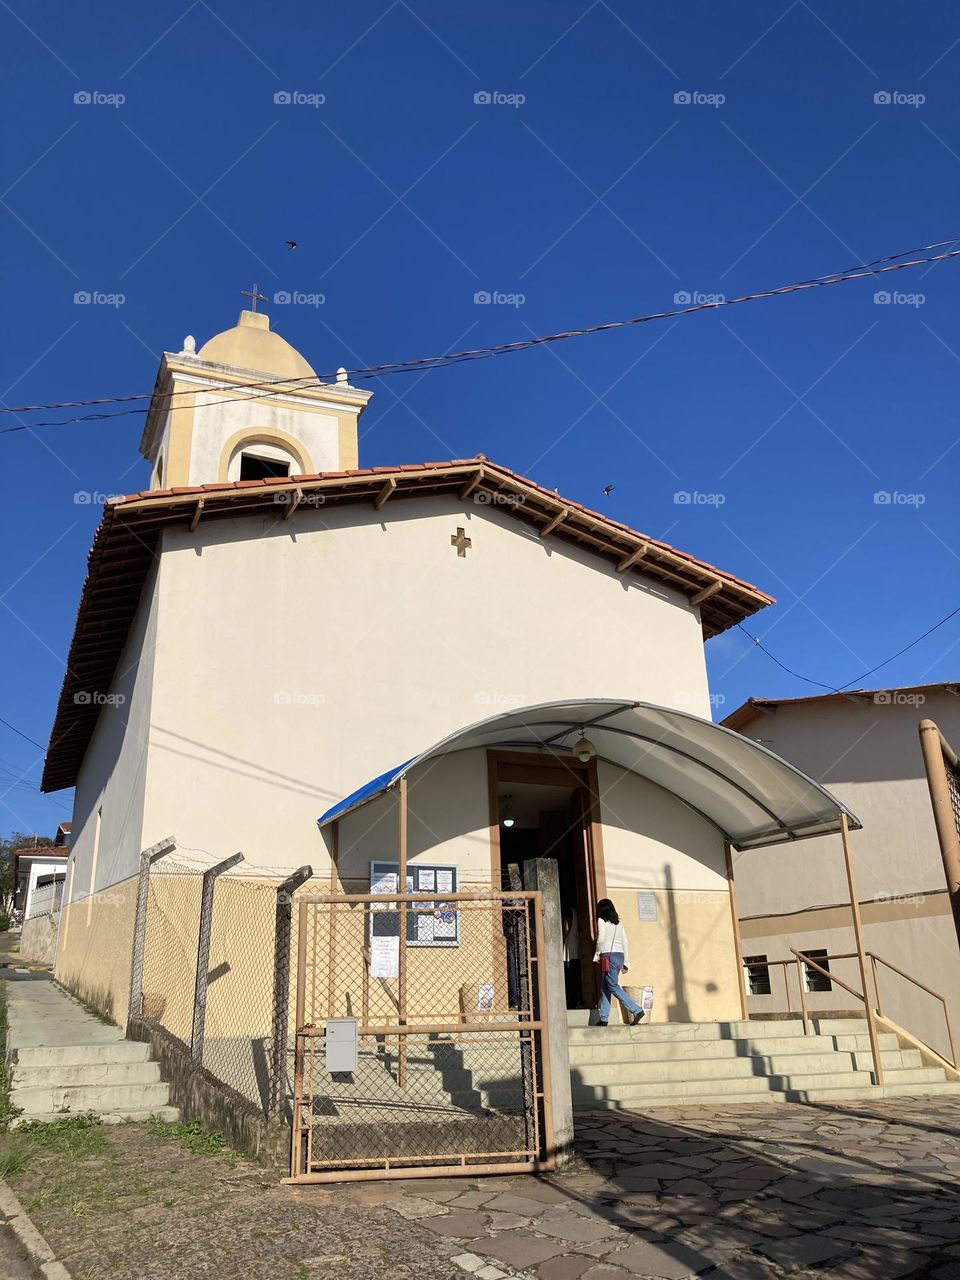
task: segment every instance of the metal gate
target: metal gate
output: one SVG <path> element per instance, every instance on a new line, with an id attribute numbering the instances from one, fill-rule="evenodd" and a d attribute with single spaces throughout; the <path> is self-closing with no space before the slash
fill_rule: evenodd
<path id="1" fill-rule="evenodd" d="M 538 892 L 379 895 L 310 895 L 297 900 L 296 1023 L 290 1182 L 308 1182 L 532 1171 L 553 1168 L 554 1155 L 542 966 L 542 899 Z M 336 1058 L 333 1031 L 346 1037 L 347 1064 Z"/>

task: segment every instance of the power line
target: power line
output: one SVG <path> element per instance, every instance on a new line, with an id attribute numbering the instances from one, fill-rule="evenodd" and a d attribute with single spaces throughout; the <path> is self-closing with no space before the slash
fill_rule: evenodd
<path id="1" fill-rule="evenodd" d="M 865 278 L 960 257 L 960 249 L 899 261 L 911 254 L 960 242 L 957 238 L 932 243 L 922 248 L 885 256 L 852 268 L 758 292 L 689 305 L 590 326 L 440 355 L 344 370 L 347 378 L 365 380 L 412 372 L 425 371 L 527 350 L 546 344 L 722 308 Z M 222 404 L 251 399 L 258 399 L 301 389 L 326 386 L 340 374 L 340 370 L 330 373 L 293 378 L 279 378 L 239 384 L 251 391 L 264 390 L 264 396 L 246 395 L 217 401 Z M 149 394 L 127 396 L 0 408 L 0 414 L 17 415 L 59 408 L 86 407 L 129 403 L 154 399 Z M 44 427 L 70 425 L 150 412 L 148 406 L 101 414 L 89 414 L 68 419 L 26 423 L 0 430 L 4 434 Z M 162 393 L 159 400 L 197 394 L 192 390 Z"/>
<path id="2" fill-rule="evenodd" d="M 960 613 L 960 604 L 952 611 L 906 645 L 873 667 L 839 687 L 819 681 L 796 671 L 786 665 L 740 622 L 737 627 L 768 657 L 787 674 L 805 683 L 836 693 L 843 693 L 883 668 L 914 647 Z"/>
<path id="3" fill-rule="evenodd" d="M 0 723 L 28 742 L 35 746 L 42 751 L 47 750 L 44 746 L 21 731 L 0 716 Z"/>

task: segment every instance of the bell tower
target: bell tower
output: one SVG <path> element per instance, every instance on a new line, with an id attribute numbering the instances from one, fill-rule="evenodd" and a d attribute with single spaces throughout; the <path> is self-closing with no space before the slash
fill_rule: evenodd
<path id="1" fill-rule="evenodd" d="M 358 466 L 358 420 L 373 393 L 350 386 L 345 371 L 340 371 L 335 382 L 323 383 L 307 360 L 280 335 L 271 331 L 269 317 L 255 308 L 262 299 L 255 284 L 249 294 L 252 308 L 241 312 L 236 326 L 213 336 L 197 352 L 194 338 L 187 336 L 180 352 L 162 356 L 140 449 L 152 466 L 151 490 L 278 476 L 346 471 Z"/>

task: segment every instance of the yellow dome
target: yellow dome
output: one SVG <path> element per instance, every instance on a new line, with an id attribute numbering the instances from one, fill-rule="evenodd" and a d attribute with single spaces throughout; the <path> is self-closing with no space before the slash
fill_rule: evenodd
<path id="1" fill-rule="evenodd" d="M 216 363 L 283 377 L 300 378 L 317 376 L 315 371 L 302 355 L 279 335 L 270 331 L 268 316 L 260 312 L 242 311 L 236 326 L 212 337 L 196 354 L 200 359 Z"/>

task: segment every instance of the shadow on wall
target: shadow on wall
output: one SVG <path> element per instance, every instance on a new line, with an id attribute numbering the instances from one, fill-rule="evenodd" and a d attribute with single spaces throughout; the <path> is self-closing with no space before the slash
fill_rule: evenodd
<path id="1" fill-rule="evenodd" d="M 666 900 L 669 922 L 669 938 L 670 954 L 674 983 L 674 1003 L 667 1005 L 667 1022 L 687 1022 L 691 1021 L 686 992 L 686 978 L 684 960 L 680 943 L 679 927 L 674 896 L 673 876 L 671 866 L 664 864 L 664 881 L 667 891 Z"/>
<path id="2" fill-rule="evenodd" d="M 674 1002 L 667 1005 L 667 1022 L 688 1022 L 692 1020 L 687 994 L 689 983 L 711 994 L 718 991 L 718 984 L 711 979 L 695 980 L 688 978 L 681 942 L 681 927 L 677 914 L 672 868 L 665 863 L 663 869 L 669 925 L 668 937 L 674 986 Z"/>

